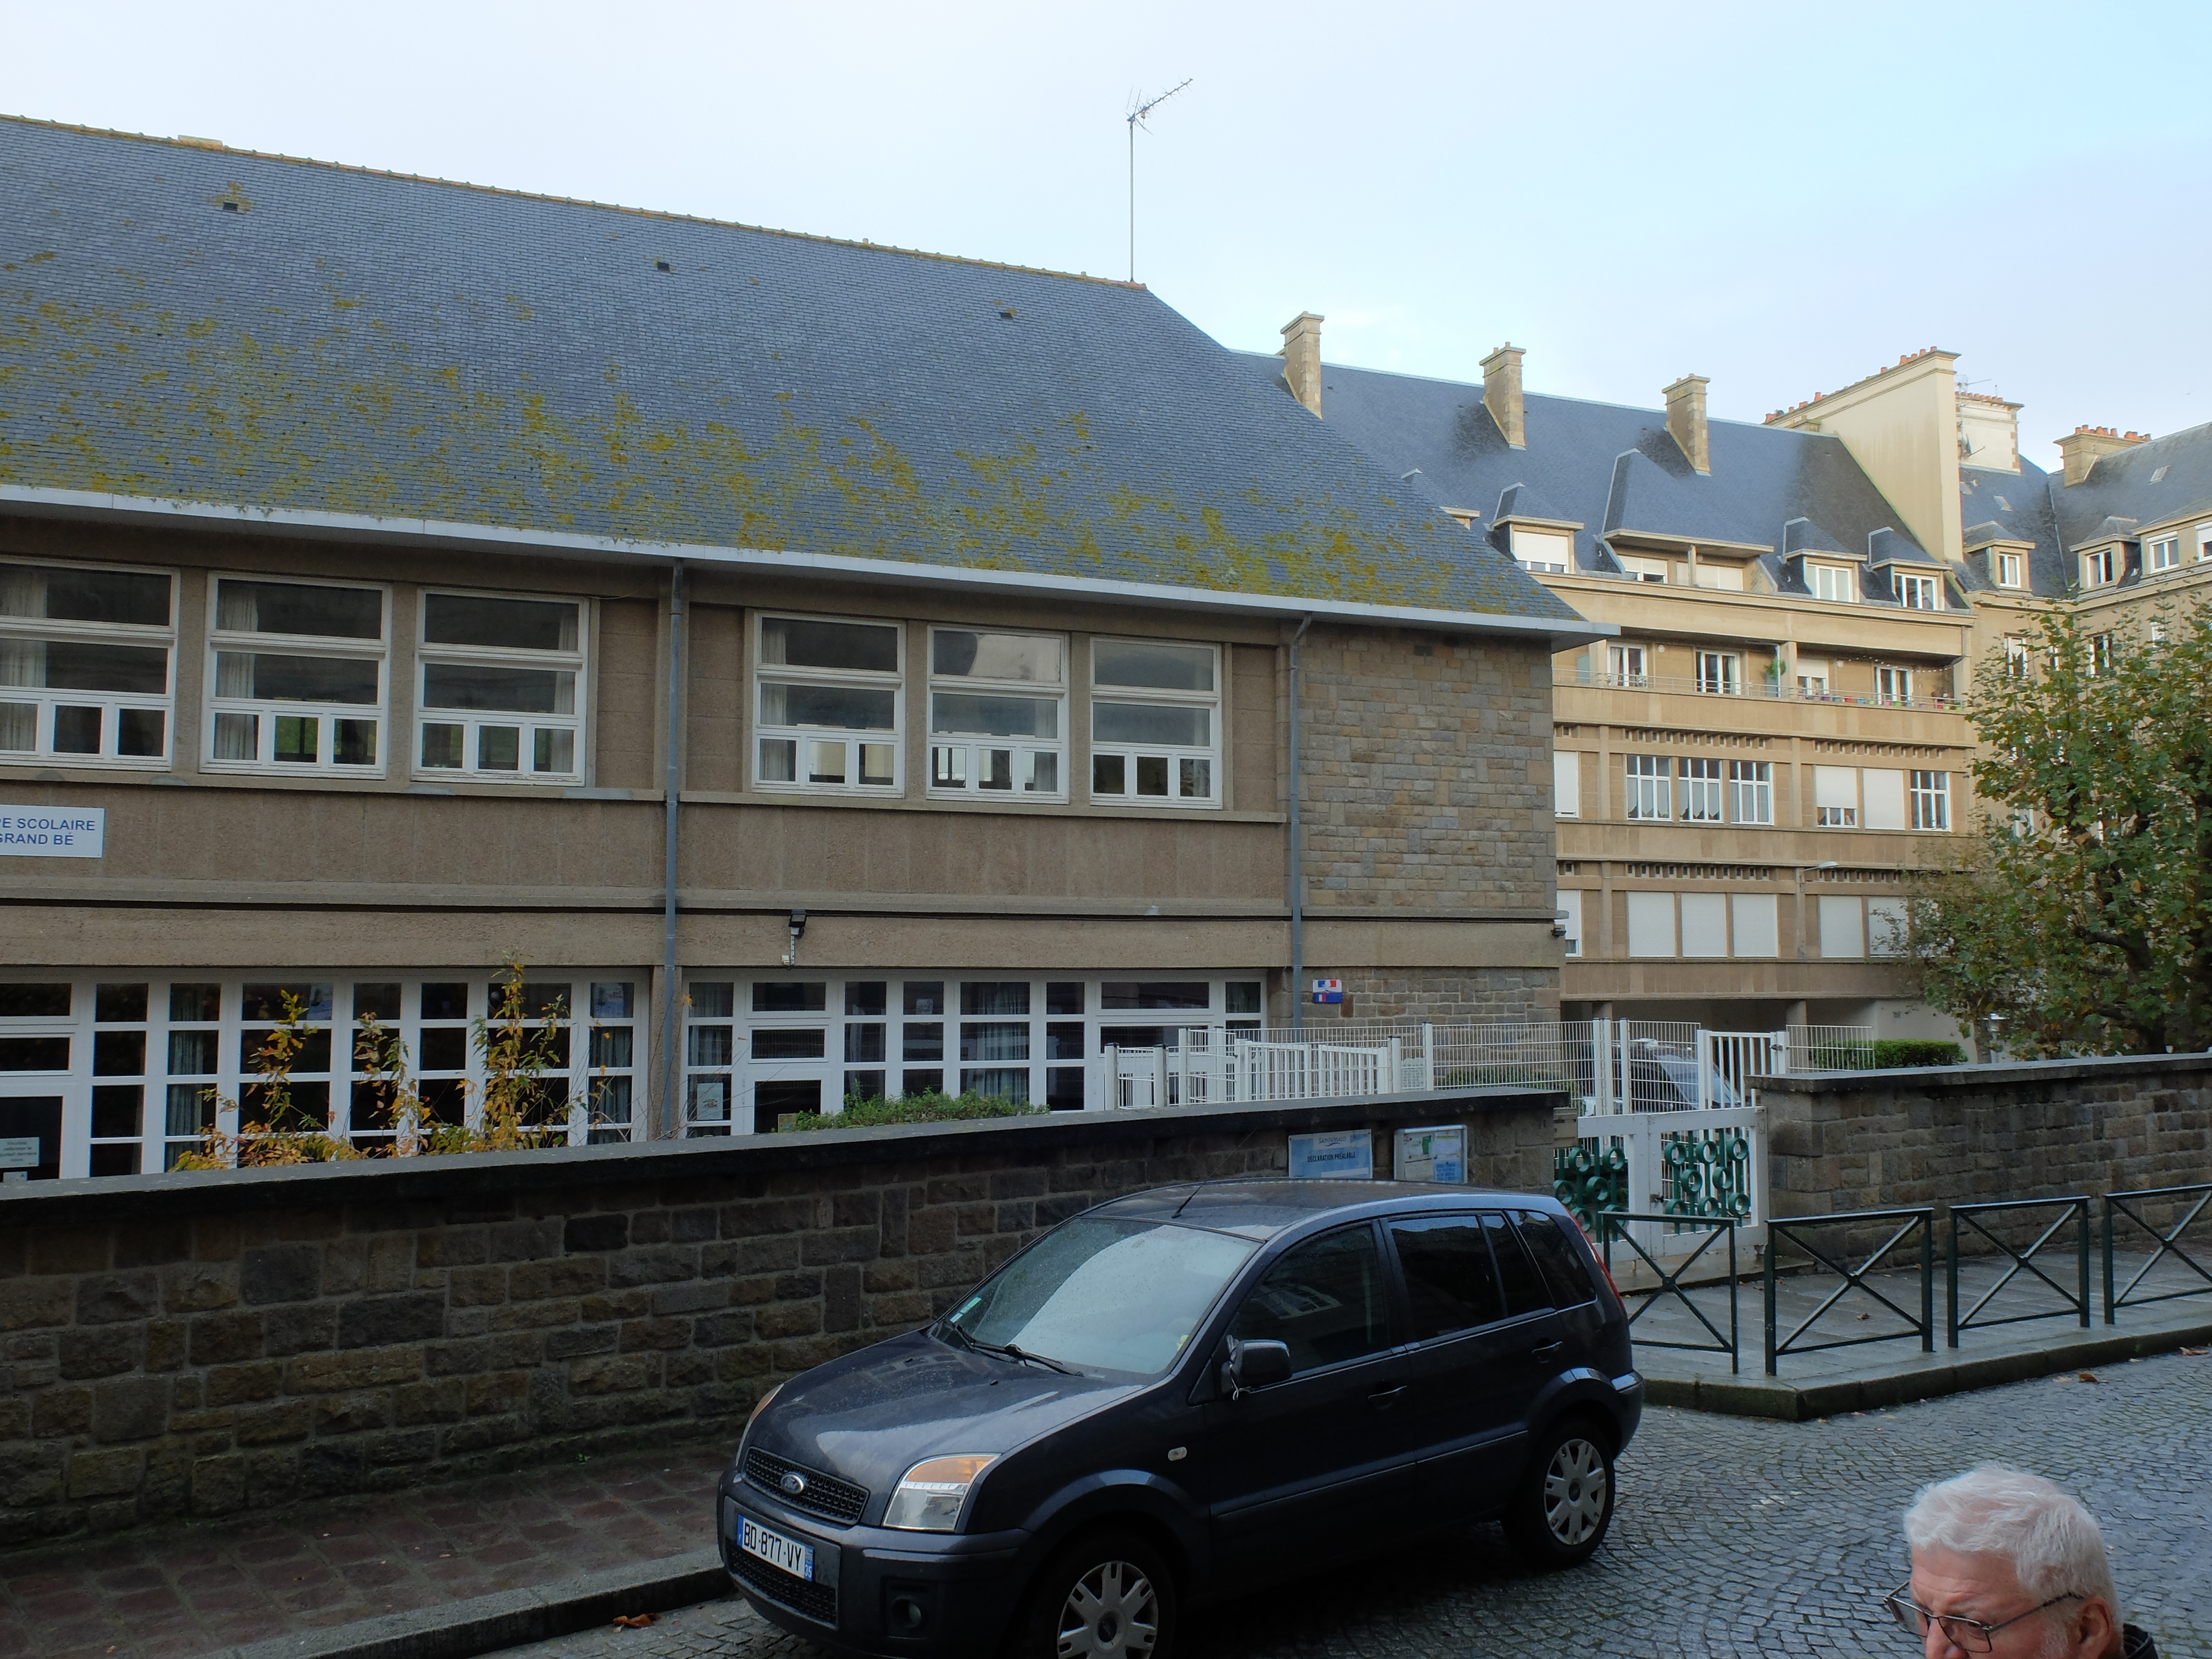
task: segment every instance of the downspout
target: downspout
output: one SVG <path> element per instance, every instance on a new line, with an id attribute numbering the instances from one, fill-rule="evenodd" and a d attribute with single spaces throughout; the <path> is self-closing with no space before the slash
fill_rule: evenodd
<path id="1" fill-rule="evenodd" d="M 1291 933 L 1291 1022 L 1294 1033 L 1302 1033 L 1304 991 L 1304 964 L 1303 939 L 1303 844 L 1301 815 L 1302 779 L 1300 735 L 1301 642 L 1314 619 L 1310 614 L 1302 621 L 1289 643 L 1288 800 L 1288 834 L 1289 853 L 1286 889 Z"/>
<path id="2" fill-rule="evenodd" d="M 662 1053 L 661 1124 L 667 1137 L 678 1134 L 681 1128 L 680 1073 L 678 1053 L 679 985 L 678 938 L 678 823 L 681 781 L 680 738 L 683 701 L 683 645 L 685 624 L 684 564 L 679 562 L 671 567 L 669 680 L 664 738 L 665 759 L 664 881 L 664 994 L 661 1024 Z"/>

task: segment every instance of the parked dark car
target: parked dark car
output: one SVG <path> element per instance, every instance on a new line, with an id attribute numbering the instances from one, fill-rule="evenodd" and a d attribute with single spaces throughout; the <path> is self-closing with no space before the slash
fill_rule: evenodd
<path id="1" fill-rule="evenodd" d="M 1157 1188 L 1101 1205 L 1044 1234 L 932 1326 L 866 1348 L 785 1382 L 760 1401 L 719 1491 L 717 1529 L 726 1565 L 746 1597 L 772 1622 L 821 1644 L 881 1656 L 1169 1655 L 1183 1608 L 1357 1554 L 1410 1534 L 1498 1517 L 1516 1549 L 1541 1566 L 1577 1564 L 1599 1547 L 1614 1507 L 1613 1459 L 1636 1431 L 1643 1402 L 1622 1306 L 1576 1224 L 1552 1199 L 1391 1182 L 1249 1181 Z"/>

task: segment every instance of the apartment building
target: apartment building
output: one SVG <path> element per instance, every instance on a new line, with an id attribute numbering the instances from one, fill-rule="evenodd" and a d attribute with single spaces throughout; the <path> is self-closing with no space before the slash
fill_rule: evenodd
<path id="1" fill-rule="evenodd" d="M 1322 365 L 1318 316 L 1293 321 L 1279 358 L 1247 357 L 1256 379 L 1276 383 L 1391 471 L 1419 478 L 1484 546 L 1509 558 L 1613 637 L 1561 650 L 1552 660 L 1559 901 L 1569 941 L 1561 994 L 1567 1015 L 1698 1021 L 1722 1029 L 1771 1029 L 1790 1022 L 1874 1024 L 1884 1036 L 1952 1035 L 1950 1024 L 1919 1004 L 1897 957 L 1907 872 L 1946 864 L 1964 818 L 1972 736 L 1958 703 L 1976 623 L 1935 490 L 1912 513 L 1842 438 L 1826 433 L 1709 419 L 1704 378 L 1685 375 L 1649 410 L 1528 393 L 1521 348 L 1504 346 L 1486 360 L 1481 386 Z"/>
<path id="2" fill-rule="evenodd" d="M 14 119 L 0 122 L 0 1157 L 15 1177 L 158 1171 L 208 1130 L 271 1127 L 252 1057 L 289 1000 L 310 1026 L 292 1083 L 294 1112 L 374 1148 L 394 1135 L 356 1044 L 369 1016 L 402 1036 L 434 1115 L 473 1112 L 484 1067 L 472 1034 L 518 959 L 526 1019 L 554 1043 L 552 1118 L 576 1141 L 745 1133 L 854 1094 L 973 1088 L 1070 1109 L 1103 1103 L 1102 1053 L 1197 1025 L 1287 1024 L 1306 976 L 1340 977 L 1358 1017 L 1555 1012 L 1552 661 L 1605 632 L 1137 286 Z"/>

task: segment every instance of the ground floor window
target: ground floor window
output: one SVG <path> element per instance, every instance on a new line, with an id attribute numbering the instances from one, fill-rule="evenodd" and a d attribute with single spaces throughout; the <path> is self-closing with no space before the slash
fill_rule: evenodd
<path id="1" fill-rule="evenodd" d="M 1185 1026 L 1259 1026 L 1263 982 L 1256 974 L 1232 978 L 1057 977 L 945 971 L 927 976 L 761 977 L 701 969 L 689 974 L 684 994 L 684 1132 L 696 1137 L 772 1132 L 785 1114 L 837 1111 L 847 1098 L 895 1098 L 928 1092 L 977 1092 L 1072 1111 L 1105 1103 L 1095 1063 L 1108 1048 L 1174 1046 Z"/>
<path id="2" fill-rule="evenodd" d="M 400 1128 L 392 1109 L 396 1094 L 362 1049 L 370 1020 L 401 1045 L 423 1128 L 481 1122 L 488 1075 L 495 1067 L 503 975 L 480 968 L 349 975 L 291 970 L 17 980 L 0 984 L 0 1176 L 126 1176 L 166 1170 L 215 1131 L 243 1136 L 290 1131 L 328 1131 L 369 1151 L 391 1147 Z M 528 1115 L 576 1144 L 641 1138 L 643 976 L 640 970 L 529 971 L 520 988 L 517 1030 L 538 1073 Z M 272 1087 L 263 1058 L 280 1029 L 291 1051 L 287 1081 Z M 22 1152 L 35 1140 L 39 1161 L 4 1168 L 8 1152 Z M 490 1018 L 491 1053 L 477 1027 Z"/>

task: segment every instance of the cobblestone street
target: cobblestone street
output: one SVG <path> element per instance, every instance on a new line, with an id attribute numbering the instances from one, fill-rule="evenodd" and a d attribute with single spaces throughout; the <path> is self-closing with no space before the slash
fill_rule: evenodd
<path id="1" fill-rule="evenodd" d="M 1905 1577 L 1898 1516 L 1920 1482 L 1989 1458 L 2045 1473 L 2082 1495 L 2104 1525 L 2129 1617 L 2153 1630 L 2168 1659 L 2212 1659 L 2212 1358 L 2172 1356 L 2116 1364 L 2087 1381 L 2049 1379 L 1819 1423 L 1795 1425 L 1654 1409 L 1620 1470 L 1624 1498 L 1606 1549 L 1589 1569 L 1554 1577 L 1529 1577 L 1511 1563 L 1494 1528 L 1479 1528 L 1414 1550 L 1346 1567 L 1327 1589 L 1310 1584 L 1212 1609 L 1186 1625 L 1184 1653 L 1206 1659 L 1273 1659 L 1295 1655 L 1417 1656 L 1446 1659 L 1578 1653 L 1669 1659 L 1687 1656 L 1911 1655 L 1913 1644 L 1877 1619 L 1875 1599 Z M 733 1599 L 667 1613 L 648 1630 L 605 1629 L 511 1651 L 510 1659 L 814 1659 L 819 1650 L 773 1631 Z"/>

